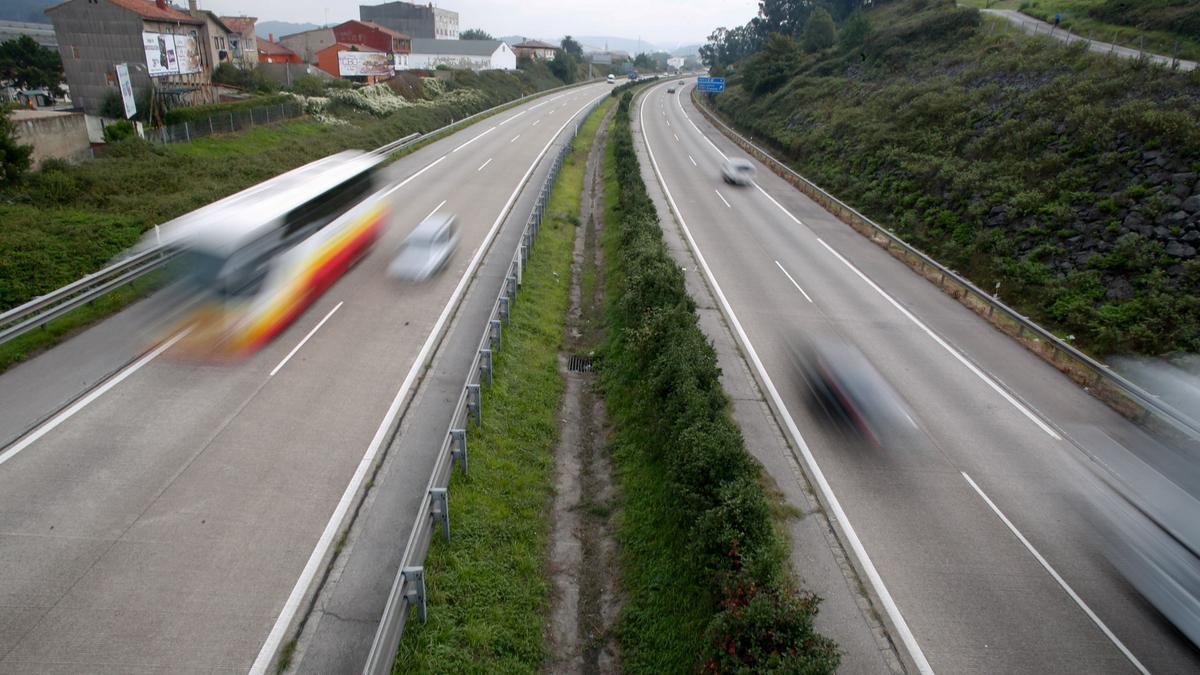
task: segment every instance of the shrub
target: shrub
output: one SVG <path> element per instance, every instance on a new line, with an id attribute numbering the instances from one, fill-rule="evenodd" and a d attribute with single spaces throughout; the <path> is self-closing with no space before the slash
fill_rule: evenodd
<path id="1" fill-rule="evenodd" d="M 322 96 L 325 91 L 325 80 L 321 77 L 309 74 L 306 74 L 297 78 L 293 82 L 291 89 L 293 93 L 309 97 Z"/>
<path id="2" fill-rule="evenodd" d="M 135 136 L 136 130 L 132 122 L 125 120 L 120 120 L 104 127 L 102 134 L 105 143 L 112 143 Z"/>
<path id="3" fill-rule="evenodd" d="M 15 184 L 30 168 L 33 146 L 19 144 L 16 137 L 16 126 L 9 117 L 10 107 L 0 105 L 0 187 Z"/>
<path id="4" fill-rule="evenodd" d="M 805 24 L 802 41 L 803 46 L 805 51 L 811 53 L 834 46 L 836 30 L 832 17 L 824 7 L 818 7 L 811 14 Z"/>

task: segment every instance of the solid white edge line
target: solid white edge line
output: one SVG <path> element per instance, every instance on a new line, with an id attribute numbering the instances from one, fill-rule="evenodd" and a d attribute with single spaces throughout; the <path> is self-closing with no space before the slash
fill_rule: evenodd
<path id="1" fill-rule="evenodd" d="M 451 151 L 452 154 L 462 149 L 491 132 L 498 128 L 498 126 L 494 126 L 479 134 L 458 146 Z"/>
<path id="2" fill-rule="evenodd" d="M 719 190 L 714 189 L 714 191 L 721 200 L 727 207 L 728 208 L 732 208 L 729 202 L 720 194 Z"/>
<path id="3" fill-rule="evenodd" d="M 1142 664 L 1057 572 L 1040 553 L 1033 546 L 966 472 L 960 472 L 964 478 L 1012 533 L 1025 547 L 1068 595 L 1123 654 L 1137 670 L 1145 675 L 1149 675 L 1149 671 Z"/>
<path id="4" fill-rule="evenodd" d="M 107 380 L 71 405 L 4 450 L 0 455 L 0 464 L 3 464 L 18 454 L 111 389 L 147 364 L 191 332 L 192 328 L 188 327 L 122 370 L 115 376 Z"/>
<path id="5" fill-rule="evenodd" d="M 264 675 L 300 605 L 352 503 L 354 497 L 374 462 L 386 435 L 424 364 L 438 335 L 454 310 L 468 283 L 472 279 L 481 259 L 497 232 L 507 212 L 516 200 L 523 186 L 562 131 L 580 112 L 593 102 L 610 94 L 606 91 L 602 95 L 592 99 L 561 125 L 543 148 L 520 181 L 476 252 L 436 322 L 399 389 L 333 513 L 249 671 L 253 675 Z"/>
<path id="6" fill-rule="evenodd" d="M 849 520 L 777 390 L 690 232 L 668 188 L 654 157 L 644 121 L 644 103 L 648 96 L 644 96 L 639 109 L 639 120 L 653 169 L 683 231 L 691 249 L 718 299 L 724 313 L 767 390 L 776 410 L 780 413 L 790 435 L 795 443 L 829 507 L 833 512 L 833 520 L 840 529 L 862 567 L 901 640 L 920 673 L 927 675 L 934 673 L 932 669 Z"/>
<path id="7" fill-rule="evenodd" d="M 796 281 L 786 270 L 778 260 L 775 260 L 775 263 L 778 267 L 801 294 L 811 303 L 813 302 L 811 298 Z"/>
<path id="8" fill-rule="evenodd" d="M 493 158 L 490 158 L 484 162 L 481 166 L 476 169 L 476 172 L 479 172 L 489 164 L 491 163 Z"/>
<path id="9" fill-rule="evenodd" d="M 344 301 L 339 301 L 336 306 L 329 311 L 309 332 L 270 372 L 268 377 L 273 377 L 305 344 L 326 322 L 344 303 Z"/>
<path id="10" fill-rule="evenodd" d="M 426 220 L 437 212 L 440 208 L 446 204 L 447 200 L 443 200 L 429 212 L 421 222 Z"/>
<path id="11" fill-rule="evenodd" d="M 906 317 L 929 336 L 969 370 L 1047 434 L 1055 440 L 1062 440 L 1061 436 L 1024 405 L 1018 401 L 994 380 L 926 325 L 839 253 L 818 236 L 817 241 Z"/>

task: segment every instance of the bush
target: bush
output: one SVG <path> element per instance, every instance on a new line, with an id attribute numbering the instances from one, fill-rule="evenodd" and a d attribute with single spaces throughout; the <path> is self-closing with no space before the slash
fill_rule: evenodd
<path id="1" fill-rule="evenodd" d="M 292 85 L 291 91 L 296 94 L 310 97 L 324 95 L 325 89 L 325 80 L 318 76 L 307 74 L 295 79 Z"/>
<path id="2" fill-rule="evenodd" d="M 687 654 L 700 666 L 715 672 L 775 670 L 782 672 L 833 672 L 839 661 L 835 645 L 812 629 L 817 599 L 793 592 L 786 566 L 786 547 L 774 528 L 768 499 L 759 481 L 761 469 L 746 451 L 741 433 L 729 415 L 729 402 L 721 386 L 715 351 L 698 326 L 694 303 L 686 291 L 683 275 L 664 244 L 656 210 L 643 184 L 629 126 L 632 91 L 622 94 L 609 140 L 618 184 L 616 218 L 609 223 L 606 236 L 615 238 L 606 302 L 609 333 L 602 351 L 601 385 L 618 435 L 617 444 L 640 455 L 637 463 L 656 467 L 663 475 L 664 502 L 669 503 L 669 520 L 678 531 L 663 535 L 664 539 L 689 541 L 684 550 L 673 550 L 675 578 L 693 580 L 695 601 L 708 603 L 707 654 Z M 638 622 L 650 600 L 635 598 L 627 620 Z M 722 582 L 721 594 L 712 593 L 713 579 Z M 638 632 L 626 626 L 625 636 Z"/>
<path id="3" fill-rule="evenodd" d="M 132 137 L 136 134 L 136 130 L 132 122 L 123 119 L 116 122 L 109 124 L 103 128 L 103 139 L 105 143 L 112 143 Z"/>
<path id="4" fill-rule="evenodd" d="M 805 51 L 811 53 L 834 46 L 836 30 L 832 17 L 824 7 L 818 7 L 809 17 L 805 24 L 802 41 L 803 46 Z"/>
<path id="5" fill-rule="evenodd" d="M 16 126 L 9 117 L 11 107 L 5 106 L 0 106 L 0 186 L 12 185 L 18 182 L 28 170 L 31 164 L 32 146 L 19 144 L 16 137 Z"/>

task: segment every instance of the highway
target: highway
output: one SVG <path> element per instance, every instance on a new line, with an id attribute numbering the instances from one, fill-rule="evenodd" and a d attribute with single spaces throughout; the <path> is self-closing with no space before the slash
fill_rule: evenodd
<path id="1" fill-rule="evenodd" d="M 910 667 L 945 673 L 1039 673 L 1200 672 L 1200 653 L 1107 564 L 1086 504 L 1086 446 L 1075 441 L 1099 430 L 1131 448 L 1144 441 L 1141 432 L 1066 378 L 760 165 L 755 186 L 733 187 L 722 182 L 719 169 L 725 157 L 746 155 L 705 120 L 689 98 L 690 87 L 672 81 L 655 85 L 634 103 L 634 130 L 685 231 L 703 260 L 702 269 L 685 272 L 707 276 L 752 364 L 757 361 L 786 414 L 781 417 L 803 467 L 805 447 L 827 482 L 866 557 L 859 562 L 879 577 L 872 590 L 901 650 L 911 653 Z M 875 449 L 844 434 L 808 406 L 806 386 L 793 357 L 793 347 L 812 334 L 856 345 L 912 408 L 918 428 Z"/>
<path id="2" fill-rule="evenodd" d="M 64 410 L 26 411 L 19 419 L 49 419 L 0 452 L 0 672 L 245 672 L 278 641 L 295 615 L 370 467 L 384 443 L 389 421 L 402 412 L 420 378 L 422 359 L 436 344 L 469 280 L 469 263 L 482 256 L 501 226 L 520 226 L 526 214 L 503 218 L 542 154 L 565 125 L 611 88 L 601 83 L 554 93 L 481 121 L 402 158 L 386 169 L 398 214 L 371 253 L 321 297 L 293 325 L 247 361 L 231 368 L 174 359 L 169 340 Z M 445 274 L 424 285 L 401 285 L 385 279 L 384 270 L 404 237 L 426 214 L 444 210 L 459 215 L 460 245 Z M 21 401 L 20 389 L 71 381 L 80 352 L 67 343 L 61 369 L 54 349 L 0 378 L 0 400 Z M 398 460 L 422 486 L 437 447 L 430 447 Z M 462 327 L 477 339 L 480 325 Z"/>

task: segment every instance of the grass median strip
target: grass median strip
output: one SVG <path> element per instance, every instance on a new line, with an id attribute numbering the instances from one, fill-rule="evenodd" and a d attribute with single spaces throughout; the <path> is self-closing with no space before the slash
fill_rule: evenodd
<path id="1" fill-rule="evenodd" d="M 454 477 L 449 488 L 454 527 L 451 543 L 436 536 L 425 564 L 428 594 L 428 623 L 410 622 L 402 641 L 393 672 L 536 671 L 544 659 L 543 627 L 549 588 L 542 568 L 548 527 L 548 503 L 551 495 L 552 463 L 551 450 L 558 439 L 558 412 L 564 387 L 557 360 L 563 337 L 573 248 L 587 153 L 604 107 L 589 117 L 559 175 L 547 209 L 548 216 L 540 232 L 500 350 L 495 355 L 495 383 L 484 388 L 484 425 L 468 431 L 472 451 L 470 475 Z"/>
<path id="2" fill-rule="evenodd" d="M 603 243 L 607 339 L 602 352 L 601 382 L 613 427 L 615 469 L 625 499 L 618 523 L 626 597 L 618 632 L 626 672 L 833 672 L 840 661 L 836 645 L 813 629 L 819 598 L 798 590 L 787 566 L 786 542 L 779 532 L 762 479 L 762 469 L 746 450 L 741 433 L 729 413 L 730 402 L 721 386 L 715 351 L 698 325 L 694 302 L 687 294 L 682 273 L 666 249 L 655 208 L 642 181 L 628 116 L 633 93 L 623 95 L 610 136 L 605 172 L 607 215 Z"/>

